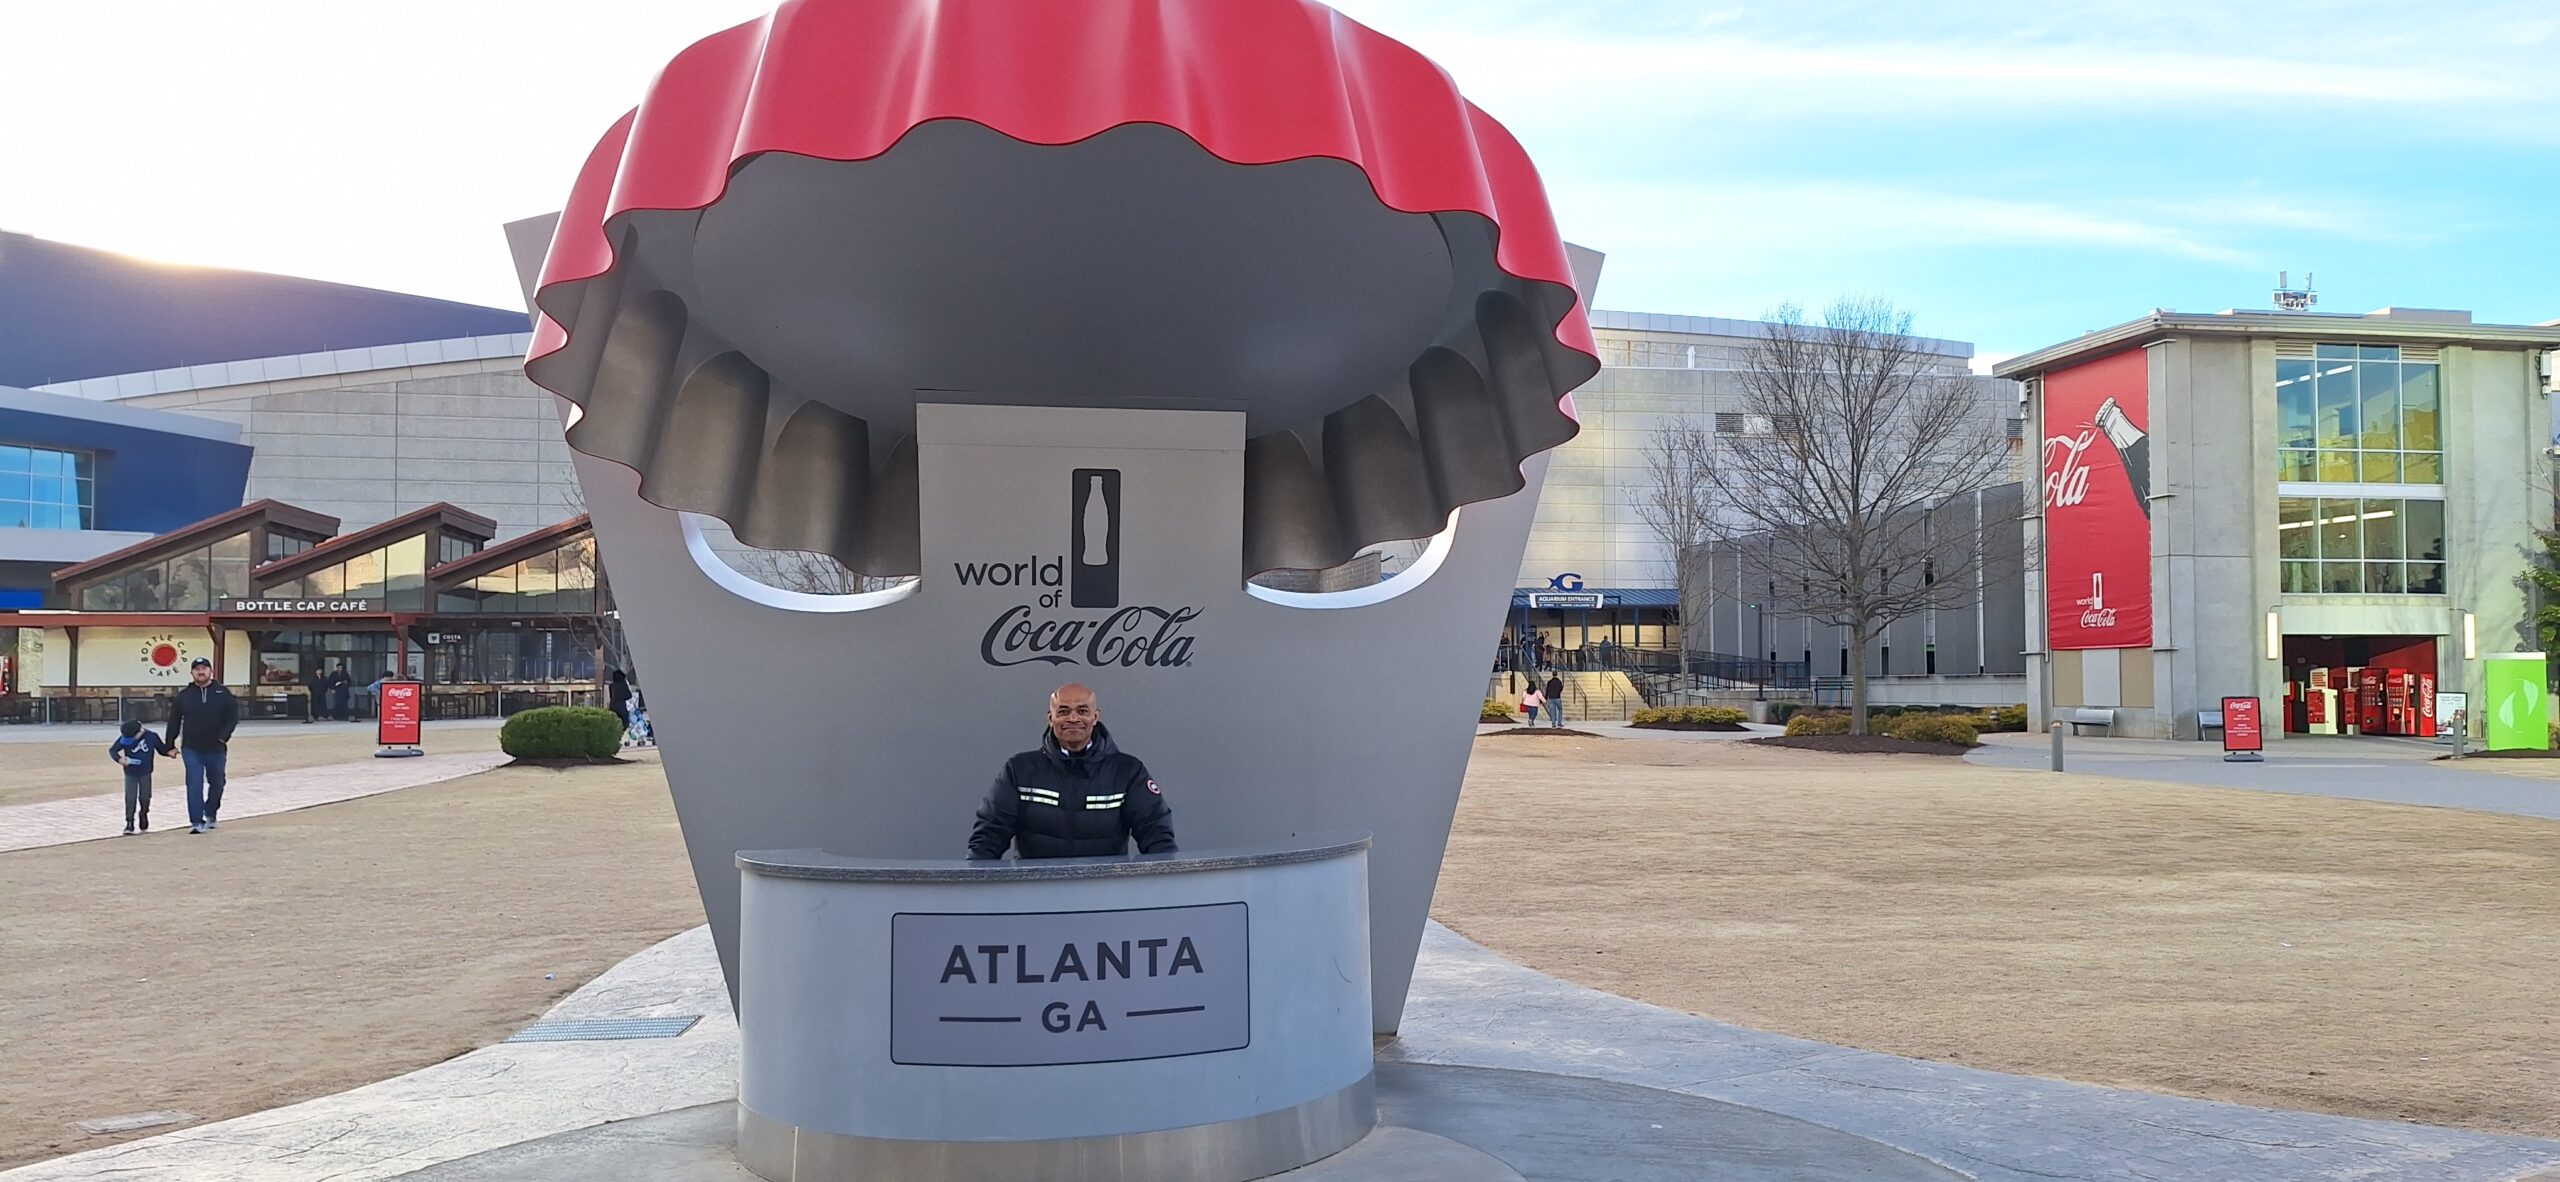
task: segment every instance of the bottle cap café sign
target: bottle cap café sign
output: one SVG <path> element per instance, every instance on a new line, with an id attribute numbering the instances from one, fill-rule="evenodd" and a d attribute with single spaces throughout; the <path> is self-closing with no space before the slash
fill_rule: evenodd
<path id="1" fill-rule="evenodd" d="M 217 614 L 310 615 L 378 614 L 384 610 L 383 601 L 377 598 L 274 598 L 224 597 L 218 601 Z"/>

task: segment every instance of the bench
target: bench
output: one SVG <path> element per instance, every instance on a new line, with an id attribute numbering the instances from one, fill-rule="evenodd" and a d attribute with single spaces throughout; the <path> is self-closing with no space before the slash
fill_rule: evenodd
<path id="1" fill-rule="evenodd" d="M 2220 731 L 2225 729 L 2224 712 L 2218 709 L 2199 711 L 2197 715 L 2198 739 L 2202 739 L 2207 730 Z"/>
<path id="2" fill-rule="evenodd" d="M 2067 712 L 2063 720 L 2071 726 L 2073 735 L 2078 735 L 2083 726 L 2098 726 L 2112 729 L 2115 710 L 2106 708 L 2073 708 Z"/>

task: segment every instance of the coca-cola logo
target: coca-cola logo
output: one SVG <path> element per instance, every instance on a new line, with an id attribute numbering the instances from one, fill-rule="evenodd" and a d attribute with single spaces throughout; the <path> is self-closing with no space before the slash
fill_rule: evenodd
<path id="1" fill-rule="evenodd" d="M 1190 665 L 1194 640 L 1185 630 L 1203 614 L 1196 606 L 1122 605 L 1123 534 L 1122 473 L 1116 469 L 1075 469 L 1066 496 L 1069 551 L 1063 555 L 1032 554 L 1018 561 L 954 563 L 954 576 L 962 587 L 1005 587 L 1030 595 L 1031 600 L 1010 605 L 990 623 L 981 638 L 980 655 L 986 665 L 1002 668 L 1035 663 L 1127 668 L 1178 668 Z"/>
<path id="2" fill-rule="evenodd" d="M 2118 625 L 2118 610 L 2106 605 L 2103 584 L 2103 572 L 2092 572 L 2090 596 L 2074 601 L 2083 608 L 2079 625 L 2086 630 L 2112 629 Z"/>
<path id="3" fill-rule="evenodd" d="M 2048 508 L 2076 507 L 2084 501 L 2089 490 L 2090 476 L 2087 454 L 2097 438 L 2098 430 L 2093 426 L 2074 436 L 2052 436 L 2045 440 L 2043 495 Z"/>
<path id="4" fill-rule="evenodd" d="M 1197 607 L 1166 608 L 1142 605 L 1125 606 L 1103 617 L 1036 618 L 1032 604 L 1017 604 L 992 621 L 981 640 L 981 659 L 990 666 L 1008 667 L 1032 663 L 1102 667 L 1185 667 L 1191 663 L 1193 640 L 1184 630 L 1203 614 Z"/>

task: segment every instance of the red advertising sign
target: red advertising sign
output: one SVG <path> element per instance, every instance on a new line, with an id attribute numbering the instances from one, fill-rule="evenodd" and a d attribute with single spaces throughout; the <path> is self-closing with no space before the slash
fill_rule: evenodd
<path id="1" fill-rule="evenodd" d="M 2049 373 L 2043 378 L 2044 428 L 2041 469 L 2045 522 L 2048 637 L 2053 650 L 2148 647 L 2153 641 L 2152 613 L 2147 351 L 2136 349 Z"/>
<path id="2" fill-rule="evenodd" d="M 2226 752 L 2255 752 L 2263 750 L 2263 735 L 2261 727 L 2260 700 L 2254 697 L 2226 697 L 2222 699 L 2223 721 L 2223 745 Z"/>
<path id="3" fill-rule="evenodd" d="M 415 681 L 384 681 L 381 686 L 378 708 L 378 745 L 415 747 L 421 743 L 421 725 L 423 684 Z"/>

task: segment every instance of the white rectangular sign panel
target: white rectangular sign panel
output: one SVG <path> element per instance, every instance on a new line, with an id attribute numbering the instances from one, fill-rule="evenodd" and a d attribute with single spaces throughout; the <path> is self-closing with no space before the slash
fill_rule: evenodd
<path id="1" fill-rule="evenodd" d="M 1250 1044 L 1248 905 L 1236 903 L 1134 910 L 994 914 L 900 913 L 892 919 L 892 1061 L 904 1065 L 997 1067 L 1097 1063 L 1173 1057 L 1242 1049 Z"/>

